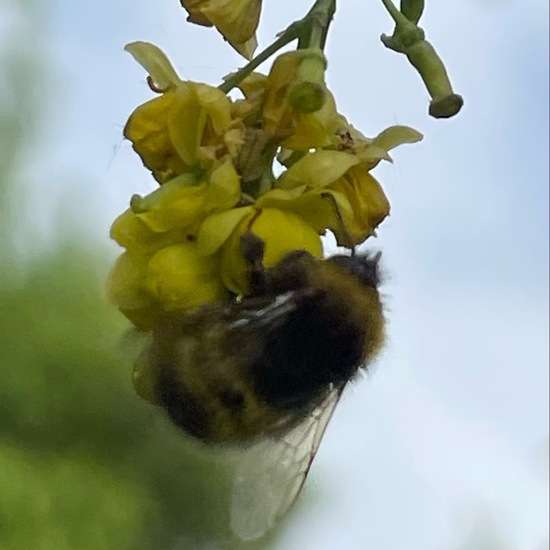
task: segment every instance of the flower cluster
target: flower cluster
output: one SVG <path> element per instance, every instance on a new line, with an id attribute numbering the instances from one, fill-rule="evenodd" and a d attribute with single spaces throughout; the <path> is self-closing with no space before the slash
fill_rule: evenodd
<path id="1" fill-rule="evenodd" d="M 160 186 L 146 197 L 133 196 L 129 208 L 112 224 L 111 237 L 124 249 L 109 278 L 108 291 L 110 298 L 138 328 L 151 329 L 162 317 L 210 303 L 248 295 L 248 265 L 241 249 L 241 236 L 249 230 L 264 241 L 264 266 L 273 266 L 292 250 L 302 249 L 322 258 L 321 236 L 330 229 L 340 246 L 352 247 L 365 241 L 388 214 L 390 205 L 378 181 L 369 172 L 381 160 L 390 160 L 389 150 L 400 144 L 418 141 L 422 136 L 412 128 L 394 125 L 370 140 L 355 129 L 338 113 L 334 99 L 324 83 L 325 58 L 319 49 L 303 49 L 279 55 L 267 76 L 253 72 L 238 84 L 243 97 L 234 101 L 219 89 L 205 84 L 181 80 L 162 51 L 149 43 L 137 42 L 125 47 L 148 72 L 150 85 L 159 96 L 134 109 L 123 132 Z"/>

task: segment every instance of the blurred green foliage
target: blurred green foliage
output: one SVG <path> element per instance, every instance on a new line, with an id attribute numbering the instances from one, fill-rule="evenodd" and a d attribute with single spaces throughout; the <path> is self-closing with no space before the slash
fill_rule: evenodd
<path id="1" fill-rule="evenodd" d="M 148 406 L 133 393 L 130 380 L 131 363 L 122 355 L 120 338 L 125 326 L 119 314 L 100 297 L 106 262 L 85 247 L 67 246 L 31 263 L 17 285 L 0 285 L 0 341 L 3 382 L 0 388 L 0 429 L 3 436 L 0 448 L 0 547 L 4 549 L 68 549 L 179 548 L 174 542 L 185 536 L 194 541 L 180 548 L 201 548 L 201 541 L 225 539 L 224 548 L 240 548 L 228 532 L 228 503 L 229 475 L 218 455 L 203 452 L 184 438 L 162 419 L 158 411 Z"/>
<path id="2" fill-rule="evenodd" d="M 47 37 L 39 0 L 12 4 L 23 24 L 11 41 L 3 41 L 0 50 L 0 188 L 0 362 L 2 377 L 0 388 L 0 544 L 1 550 L 106 550 L 266 548 L 268 542 L 246 544 L 233 538 L 229 530 L 230 471 L 225 459 L 188 441 L 165 420 L 160 412 L 134 395 L 131 382 L 132 359 L 137 353 L 121 341 L 129 325 L 103 297 L 103 285 L 111 260 L 87 242 L 71 242 L 72 227 L 63 227 L 63 236 L 39 254 L 21 259 L 18 252 L 27 250 L 34 237 L 25 217 L 27 185 L 24 166 L 29 164 L 34 146 L 47 147 L 47 138 L 41 137 L 40 126 L 46 119 L 49 64 L 34 44 Z"/>

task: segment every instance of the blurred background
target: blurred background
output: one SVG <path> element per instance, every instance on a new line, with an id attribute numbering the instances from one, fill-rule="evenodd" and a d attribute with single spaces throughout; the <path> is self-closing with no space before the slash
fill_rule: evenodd
<path id="1" fill-rule="evenodd" d="M 108 238 L 109 223 L 126 207 L 131 194 L 152 191 L 154 182 L 120 132 L 132 108 L 151 97 L 143 70 L 121 48 L 132 40 L 148 40 L 162 47 L 184 78 L 212 83 L 244 63 L 214 31 L 188 25 L 177 0 L 69 2 L 58 0 L 0 0 L 0 368 L 0 546 L 3 550 L 202 549 L 278 549 L 545 550 L 548 546 L 548 4 L 543 0 L 474 0 L 428 3 L 422 25 L 448 66 L 456 91 L 466 98 L 458 118 L 438 122 L 427 117 L 428 97 L 418 77 L 402 57 L 383 48 L 377 37 L 393 27 L 380 2 L 341 1 L 328 43 L 328 81 L 342 113 L 368 136 L 391 124 L 408 124 L 425 133 L 424 142 L 395 151 L 395 163 L 375 169 L 392 202 L 392 213 L 372 245 L 383 250 L 387 281 L 384 289 L 389 325 L 389 345 L 373 370 L 349 390 L 331 422 L 301 500 L 286 521 L 267 539 L 253 544 L 233 540 L 228 529 L 230 472 L 223 458 L 187 442 L 156 412 L 133 394 L 130 379 L 133 343 L 123 339 L 128 323 L 103 299 L 103 281 L 119 250 Z M 268 45 L 276 33 L 306 12 L 311 1 L 266 2 L 259 32 L 260 46 Z"/>

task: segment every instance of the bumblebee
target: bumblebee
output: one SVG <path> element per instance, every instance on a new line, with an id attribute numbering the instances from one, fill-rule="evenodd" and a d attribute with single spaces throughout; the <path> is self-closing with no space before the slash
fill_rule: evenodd
<path id="1" fill-rule="evenodd" d="M 250 233 L 243 236 L 243 252 L 250 265 L 250 295 L 235 303 L 205 305 L 194 312 L 162 323 L 155 329 L 151 343 L 140 359 L 154 378 L 154 398 L 174 423 L 186 433 L 208 444 L 232 444 L 247 447 L 235 478 L 232 509 L 232 528 L 242 539 L 252 539 L 261 536 L 294 502 L 304 482 L 328 422 L 347 382 L 374 359 L 383 344 L 384 320 L 379 290 L 379 255 L 335 256 L 320 261 L 305 251 L 293 251 L 273 268 L 263 269 L 263 242 Z"/>

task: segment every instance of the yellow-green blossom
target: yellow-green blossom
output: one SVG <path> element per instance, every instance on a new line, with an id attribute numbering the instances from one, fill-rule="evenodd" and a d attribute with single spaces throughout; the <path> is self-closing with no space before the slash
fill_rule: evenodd
<path id="1" fill-rule="evenodd" d="M 348 152 L 353 154 L 369 169 L 373 168 L 382 160 L 392 161 L 389 151 L 400 145 L 414 143 L 420 141 L 423 137 L 421 133 L 409 127 L 400 125 L 388 127 L 373 138 L 368 138 L 346 121 L 347 120 L 340 114 L 340 124 L 337 131 L 341 141 L 338 146 L 339 150 Z"/>
<path id="2" fill-rule="evenodd" d="M 200 221 L 211 211 L 228 209 L 236 204 L 240 196 L 240 185 L 238 176 L 229 158 L 225 158 L 222 162 L 218 162 L 205 176 L 200 183 L 192 175 L 186 174 L 172 179 L 145 197 L 133 196 L 130 207 L 135 214 L 153 232 L 160 233 L 176 230 L 185 230 L 187 235 L 194 235 Z"/>
<path id="3" fill-rule="evenodd" d="M 422 138 L 417 131 L 401 126 L 390 127 L 371 140 L 362 135 L 338 113 L 333 97 L 324 84 L 325 59 L 320 50 L 302 50 L 279 55 L 267 77 L 254 72 L 238 84 L 245 98 L 234 102 L 218 89 L 204 84 L 182 81 L 162 51 L 149 43 L 131 43 L 126 49 L 149 71 L 151 88 L 163 94 L 137 108 L 126 123 L 125 134 L 161 186 L 147 196 L 132 196 L 130 208 L 118 217 L 111 228 L 111 237 L 126 250 L 117 262 L 109 278 L 108 296 L 138 328 L 151 329 L 162 319 L 216 301 L 228 301 L 232 295 L 249 295 L 250 262 L 243 255 L 242 236 L 250 231 L 264 242 L 263 266 L 272 267 L 291 251 L 304 250 L 322 258 L 321 235 L 331 229 L 340 245 L 352 248 L 366 240 L 389 213 L 390 206 L 383 189 L 369 171 L 381 160 L 391 160 L 389 150 L 402 143 L 410 143 Z M 196 22 L 216 25 L 222 33 L 238 28 L 238 11 L 261 3 L 250 0 L 191 0 L 182 2 Z M 272 174 L 275 155 L 286 170 L 277 178 Z M 136 383 L 147 394 L 147 381 Z"/>
<path id="4" fill-rule="evenodd" d="M 354 155 L 345 152 L 325 150 L 320 150 L 306 155 L 290 167 L 277 181 L 277 188 L 262 195 L 257 202 L 258 206 L 279 208 L 292 211 L 299 215 L 321 234 L 327 229 L 333 230 L 339 245 L 350 247 L 357 245 L 373 234 L 375 229 L 389 213 L 389 203 L 380 185 L 369 173 L 367 167 Z"/>
<path id="5" fill-rule="evenodd" d="M 225 39 L 242 55 L 248 59 L 252 58 L 256 45 L 255 32 L 258 25 L 262 1 L 258 0 L 181 0 L 181 4 L 189 14 L 188 21 L 205 26 L 215 26 Z"/>
<path id="6" fill-rule="evenodd" d="M 341 123 L 336 108 L 334 99 L 324 84 L 323 72 L 319 73 L 317 82 L 309 82 L 309 84 L 315 84 L 322 93 L 323 101 L 318 104 L 318 108 L 308 111 L 301 111 L 291 104 L 291 94 L 294 89 L 302 66 L 306 63 L 318 60 L 318 51 L 299 50 L 280 55 L 275 61 L 265 82 L 265 88 L 262 112 L 265 132 L 286 148 L 302 150 L 307 150 L 314 147 L 322 147 L 335 143 L 335 132 Z"/>
<path id="7" fill-rule="evenodd" d="M 124 136 L 132 142 L 134 149 L 141 158 L 144 165 L 150 169 L 155 178 L 160 184 L 190 169 L 179 155 L 171 140 L 168 130 L 168 115 L 175 101 L 175 93 L 167 93 L 137 107 L 128 120 L 124 129 Z"/>
<path id="8" fill-rule="evenodd" d="M 168 311 L 192 309 L 206 303 L 222 301 L 228 297 L 220 277 L 219 259 L 215 256 L 206 256 L 200 255 L 195 244 L 189 242 L 162 248 L 149 260 L 144 286 L 162 306 L 163 310 Z"/>
<path id="9" fill-rule="evenodd" d="M 145 330 L 152 328 L 162 318 L 172 313 L 196 308 L 203 304 L 227 299 L 227 292 L 223 285 L 220 275 L 219 257 L 200 255 L 195 244 L 189 241 L 163 247 L 154 253 L 127 251 L 120 256 L 110 274 L 107 285 L 107 297 L 139 328 Z"/>
<path id="10" fill-rule="evenodd" d="M 207 181 L 197 185 L 194 177 L 188 174 L 174 178 L 146 197 L 134 196 L 130 208 L 115 220 L 111 230 L 111 236 L 128 251 L 120 257 L 111 275 L 108 296 L 137 327 L 148 329 L 168 312 L 197 307 L 202 304 L 225 298 L 226 294 L 220 275 L 219 260 L 213 256 L 200 254 L 193 240 L 203 218 L 210 212 L 217 212 L 233 207 L 240 195 L 239 180 L 231 162 L 227 160 L 220 163 L 209 173 Z"/>
<path id="11" fill-rule="evenodd" d="M 154 231 L 136 214 L 129 208 L 115 219 L 111 227 L 110 236 L 114 240 L 122 247 L 132 252 L 137 252 L 141 254 L 153 253 L 155 251 L 170 245 L 186 241 L 188 234 L 185 228 L 168 231 L 160 233 Z"/>
<path id="12" fill-rule="evenodd" d="M 353 167 L 342 177 L 329 186 L 333 195 L 339 192 L 345 197 L 351 206 L 352 213 L 341 208 L 340 213 L 342 222 L 340 226 L 333 229 L 339 246 L 351 247 L 359 244 L 372 235 L 377 227 L 390 214 L 390 204 L 380 184 L 367 170 L 362 164 Z"/>
<path id="13" fill-rule="evenodd" d="M 124 136 L 132 142 L 133 146 L 145 165 L 152 171 L 155 177 L 161 184 L 187 172 L 199 172 L 210 167 L 213 162 L 229 153 L 236 156 L 243 131 L 239 129 L 239 121 L 235 124 L 231 116 L 231 101 L 225 94 L 216 88 L 205 84 L 183 81 L 178 78 L 169 61 L 159 49 L 147 43 L 134 43 L 126 47 L 142 65 L 151 72 L 150 77 L 155 84 L 159 81 L 163 83 L 162 95 L 137 107 L 130 116 L 124 130 Z"/>
<path id="14" fill-rule="evenodd" d="M 227 154 L 231 145 L 239 138 L 232 126 L 230 100 L 220 91 L 205 84 L 183 82 L 174 90 L 167 91 L 161 96 L 139 106 L 131 115 L 124 129 L 124 136 L 132 142 L 134 148 L 144 163 L 152 172 L 157 181 L 163 183 L 183 173 L 207 168 L 211 162 Z M 225 137 L 232 130 L 229 136 L 231 143 L 226 143 Z"/>
<path id="15" fill-rule="evenodd" d="M 143 330 L 148 330 L 154 327 L 163 314 L 162 306 L 154 298 L 145 287 L 145 282 L 147 275 L 148 265 L 151 255 L 138 254 L 125 251 L 117 260 L 109 275 L 106 286 L 107 298 L 137 327 Z"/>

